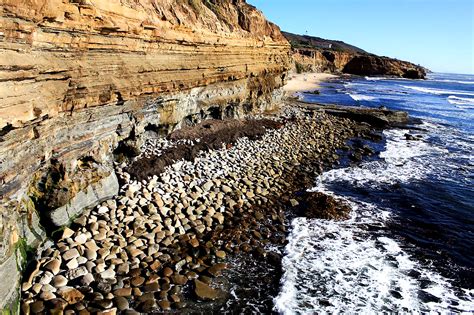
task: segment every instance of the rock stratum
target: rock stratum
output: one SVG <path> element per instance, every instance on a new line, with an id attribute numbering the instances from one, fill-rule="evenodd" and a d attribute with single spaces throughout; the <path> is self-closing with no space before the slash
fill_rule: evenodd
<path id="1" fill-rule="evenodd" d="M 389 76 L 400 77 L 410 79 L 424 79 L 428 70 L 422 66 L 416 65 L 410 62 L 371 54 L 357 47 L 345 43 L 341 41 L 328 40 L 317 37 L 299 35 L 283 32 L 284 35 L 292 45 L 294 66 L 298 72 L 307 71 L 338 73 L 344 73 L 365 76 Z"/>
<path id="2" fill-rule="evenodd" d="M 240 0 L 203 1 L 193 0 L 0 0 L 0 278 L 9 280 L 0 284 L 0 307 L 5 308 L 17 298 L 21 270 L 28 248 L 37 246 L 55 229 L 67 224 L 84 210 L 118 193 L 119 185 L 113 167 L 114 159 L 136 154 L 149 133 L 165 134 L 181 126 L 208 118 L 239 117 L 273 108 L 283 94 L 281 90 L 290 62 L 290 46 L 277 27 L 266 20 L 260 11 Z"/>

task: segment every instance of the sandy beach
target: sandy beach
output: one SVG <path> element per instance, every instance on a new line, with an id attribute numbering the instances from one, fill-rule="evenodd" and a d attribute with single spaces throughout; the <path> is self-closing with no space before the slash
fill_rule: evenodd
<path id="1" fill-rule="evenodd" d="M 337 77 L 337 75 L 325 73 L 304 73 L 298 74 L 294 73 L 289 75 L 289 79 L 287 83 L 284 87 L 284 91 L 289 95 L 292 95 L 297 92 L 310 91 L 314 90 L 319 88 L 319 84 L 323 81 L 332 78 Z"/>

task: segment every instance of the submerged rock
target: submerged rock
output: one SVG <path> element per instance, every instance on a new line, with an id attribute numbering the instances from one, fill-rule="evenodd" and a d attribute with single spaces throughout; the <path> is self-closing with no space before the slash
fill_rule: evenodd
<path id="1" fill-rule="evenodd" d="M 194 291 L 197 297 L 203 300 L 214 300 L 218 298 L 220 294 L 218 289 L 215 289 L 211 287 L 207 284 L 199 280 L 195 279 L 194 282 L 195 287 Z"/>
<path id="2" fill-rule="evenodd" d="M 303 201 L 299 210 L 302 215 L 309 218 L 321 219 L 334 220 L 344 220 L 349 218 L 350 213 L 351 209 L 350 206 L 341 201 L 338 200 L 333 197 L 320 192 L 312 192 L 310 193 L 306 193 L 303 198 Z"/>

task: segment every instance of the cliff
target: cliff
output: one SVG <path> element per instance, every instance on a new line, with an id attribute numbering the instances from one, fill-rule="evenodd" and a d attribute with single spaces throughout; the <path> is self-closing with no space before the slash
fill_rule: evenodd
<path id="1" fill-rule="evenodd" d="M 241 0 L 205 1 L 201 0 L 0 0 L 0 278 L 12 280 L 0 284 L 0 307 L 5 307 L 15 298 L 24 252 L 30 246 L 36 246 L 55 229 L 66 224 L 83 210 L 117 193 L 119 187 L 113 166 L 116 158 L 136 154 L 148 133 L 167 133 L 185 124 L 207 118 L 239 117 L 273 108 L 279 99 L 289 65 L 289 45 L 276 26 L 266 21 L 261 12 Z"/>
<path id="2" fill-rule="evenodd" d="M 357 47 L 345 43 L 341 41 L 328 40 L 317 37 L 297 35 L 292 33 L 282 32 L 291 44 L 293 53 L 294 66 L 297 71 L 311 71 L 320 72 L 343 73 L 366 76 L 383 75 L 407 78 L 412 79 L 424 79 L 426 75 L 427 69 L 409 62 L 387 57 L 378 56 L 367 52 Z"/>

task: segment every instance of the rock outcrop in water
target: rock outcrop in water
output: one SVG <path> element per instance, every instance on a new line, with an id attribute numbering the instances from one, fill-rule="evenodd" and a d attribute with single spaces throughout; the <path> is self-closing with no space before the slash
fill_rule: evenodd
<path id="1" fill-rule="evenodd" d="M 36 246 L 48 232 L 67 223 L 84 209 L 117 193 L 119 187 L 113 168 L 114 156 L 135 155 L 147 133 L 166 133 L 184 124 L 207 118 L 238 117 L 272 108 L 281 96 L 281 89 L 289 63 L 289 45 L 276 26 L 266 21 L 260 11 L 240 0 L 205 1 L 199 0 L 134 0 L 82 0 L 44 0 L 34 1 L 1 0 L 0 12 L 0 277 L 7 280 L 0 285 L 0 307 L 4 307 L 16 298 L 19 267 L 24 259 L 18 254 L 30 246 Z"/>
<path id="2" fill-rule="evenodd" d="M 284 35 L 292 45 L 294 62 L 297 71 L 309 71 L 339 73 L 343 73 L 366 76 L 383 76 L 381 75 L 400 77 L 411 79 L 424 79 L 426 75 L 427 69 L 409 62 L 387 57 L 383 57 L 368 53 L 360 48 L 338 41 L 328 40 L 316 37 L 299 35 L 283 32 Z"/>

